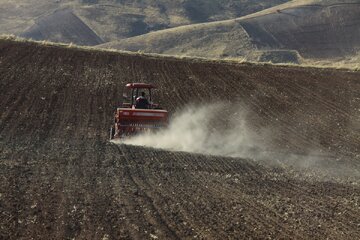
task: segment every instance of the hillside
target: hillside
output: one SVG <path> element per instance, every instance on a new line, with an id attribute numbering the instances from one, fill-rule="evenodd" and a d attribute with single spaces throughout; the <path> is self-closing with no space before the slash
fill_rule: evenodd
<path id="1" fill-rule="evenodd" d="M 18 36 L 32 37 L 39 40 L 50 40 L 60 42 L 71 42 L 80 45 L 86 45 L 94 42 L 94 35 L 84 28 L 89 28 L 101 39 L 105 42 L 131 37 L 162 29 L 202 22 L 207 22 L 232 18 L 246 15 L 289 1 L 287 0 L 258 0 L 254 1 L 244 0 L 214 0 L 210 2 L 206 0 L 143 0 L 135 1 L 125 0 L 121 1 L 99 0 L 68 0 L 58 1 L 36 0 L 20 0 L 16 1 L 0 0 L 0 34 L 14 34 Z M 71 12 L 72 16 L 64 14 L 58 14 L 62 12 Z M 80 27 L 81 34 L 78 33 Z M 87 26 L 79 26 L 79 24 Z"/>
<path id="2" fill-rule="evenodd" d="M 80 45 L 85 45 L 90 46 L 97 45 L 103 43 L 103 40 L 98 36 L 82 21 L 75 14 L 68 10 L 59 10 L 48 16 L 42 17 L 41 19 L 37 20 L 35 24 L 20 35 L 20 36 L 28 39 L 39 40 L 43 40 L 45 39 L 49 41 L 55 42 L 76 43 Z"/>
<path id="3" fill-rule="evenodd" d="M 155 32 L 102 45 L 102 47 L 167 54 L 218 58 L 223 57 L 230 57 L 243 58 L 254 61 L 291 62 L 297 63 L 312 60 L 324 60 L 339 61 L 350 57 L 357 56 L 359 48 L 360 30 L 360 4 L 356 1 L 294 1 L 267 10 L 236 19 L 181 27 Z"/>
<path id="4" fill-rule="evenodd" d="M 168 239 L 200 238 L 207 239 L 243 238 L 356 239 L 360 238 L 359 223 L 360 170 L 359 147 L 360 142 L 359 109 L 360 73 L 355 71 L 246 64 L 180 59 L 88 50 L 5 40 L 0 40 L 0 207 L 0 239 L 34 238 L 39 239 L 147 239 L 151 238 Z M 124 84 L 131 81 L 152 82 L 158 86 L 157 100 L 173 114 L 186 105 L 197 103 L 204 105 L 220 101 L 230 106 L 217 113 L 218 119 L 213 128 L 225 132 L 233 131 L 228 123 L 235 120 L 242 128 L 245 120 L 250 130 L 262 136 L 255 145 L 262 146 L 264 140 L 271 151 L 285 153 L 285 158 L 268 154 L 261 158 L 230 157 L 180 152 L 174 152 L 138 146 L 118 145 L 108 141 L 108 129 L 112 121 L 112 112 L 121 99 Z M 302 153 L 303 158 L 296 158 L 294 153 Z M 224 142 L 219 138 L 219 147 Z"/>

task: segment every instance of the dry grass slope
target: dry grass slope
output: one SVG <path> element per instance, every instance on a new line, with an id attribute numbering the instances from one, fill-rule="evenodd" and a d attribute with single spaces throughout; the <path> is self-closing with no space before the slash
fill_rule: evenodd
<path id="1" fill-rule="evenodd" d="M 219 58 L 199 57 L 195 56 L 159 54 L 155 53 L 149 53 L 142 51 L 136 51 L 138 52 L 115 49 L 107 48 L 100 48 L 97 46 L 86 46 L 78 45 L 71 43 L 62 43 L 46 41 L 40 41 L 22 38 L 14 35 L 8 35 L 4 34 L 0 36 L 0 40 L 8 40 L 18 42 L 25 42 L 38 44 L 46 46 L 50 46 L 76 49 L 81 51 L 100 52 L 116 53 L 124 55 L 135 56 L 141 56 L 151 58 L 160 58 L 166 60 L 185 60 L 191 62 L 215 63 L 234 64 L 242 64 L 262 66 L 272 66 L 287 67 L 294 68 L 292 67 L 311 69 L 313 68 L 318 69 L 328 69 L 358 72 L 360 69 L 358 62 L 358 57 L 354 57 L 350 59 L 343 62 L 338 62 L 336 63 L 328 61 L 309 61 L 305 62 L 300 65 L 291 63 L 284 63 L 262 62 L 248 61 L 243 58 Z"/>

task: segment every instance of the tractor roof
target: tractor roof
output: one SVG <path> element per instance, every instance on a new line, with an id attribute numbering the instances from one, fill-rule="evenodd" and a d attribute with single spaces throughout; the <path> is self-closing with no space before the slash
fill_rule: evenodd
<path id="1" fill-rule="evenodd" d="M 130 88 L 157 88 L 154 85 L 145 83 L 129 83 L 125 85 L 127 86 L 125 87 Z"/>

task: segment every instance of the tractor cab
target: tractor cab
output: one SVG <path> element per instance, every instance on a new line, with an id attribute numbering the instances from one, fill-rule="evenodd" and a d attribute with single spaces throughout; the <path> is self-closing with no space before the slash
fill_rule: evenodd
<path id="1" fill-rule="evenodd" d="M 123 98 L 124 100 L 122 104 L 123 109 L 124 108 L 141 109 L 159 109 L 157 104 L 153 104 L 153 99 L 152 90 L 156 88 L 155 86 L 151 84 L 141 83 L 130 83 L 125 86 L 126 88 L 123 94 Z"/>

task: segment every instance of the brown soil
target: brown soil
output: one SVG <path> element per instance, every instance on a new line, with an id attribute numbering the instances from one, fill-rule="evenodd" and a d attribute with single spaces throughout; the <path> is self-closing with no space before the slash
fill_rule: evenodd
<path id="1" fill-rule="evenodd" d="M 360 239 L 360 188 L 358 179 L 360 134 L 359 130 L 360 88 L 360 73 L 341 70 L 285 67 L 179 60 L 80 50 L 0 40 L 0 238 L 7 239 L 149 239 L 153 238 L 166 239 L 189 238 L 216 239 L 235 238 Z M 331 169 L 352 169 L 352 172 L 342 172 L 335 177 L 329 172 L 317 172 L 296 168 L 293 162 L 277 165 L 257 160 L 174 152 L 123 145 L 116 145 L 107 141 L 113 110 L 119 104 L 124 84 L 133 81 L 153 82 L 160 87 L 158 97 L 163 106 L 172 112 L 188 103 L 222 101 L 241 105 L 248 112 L 247 119 L 253 131 L 271 130 L 271 147 L 274 151 L 304 153 L 312 149 L 329 154 L 321 162 Z M 235 116 L 230 113 L 229 119 Z"/>

